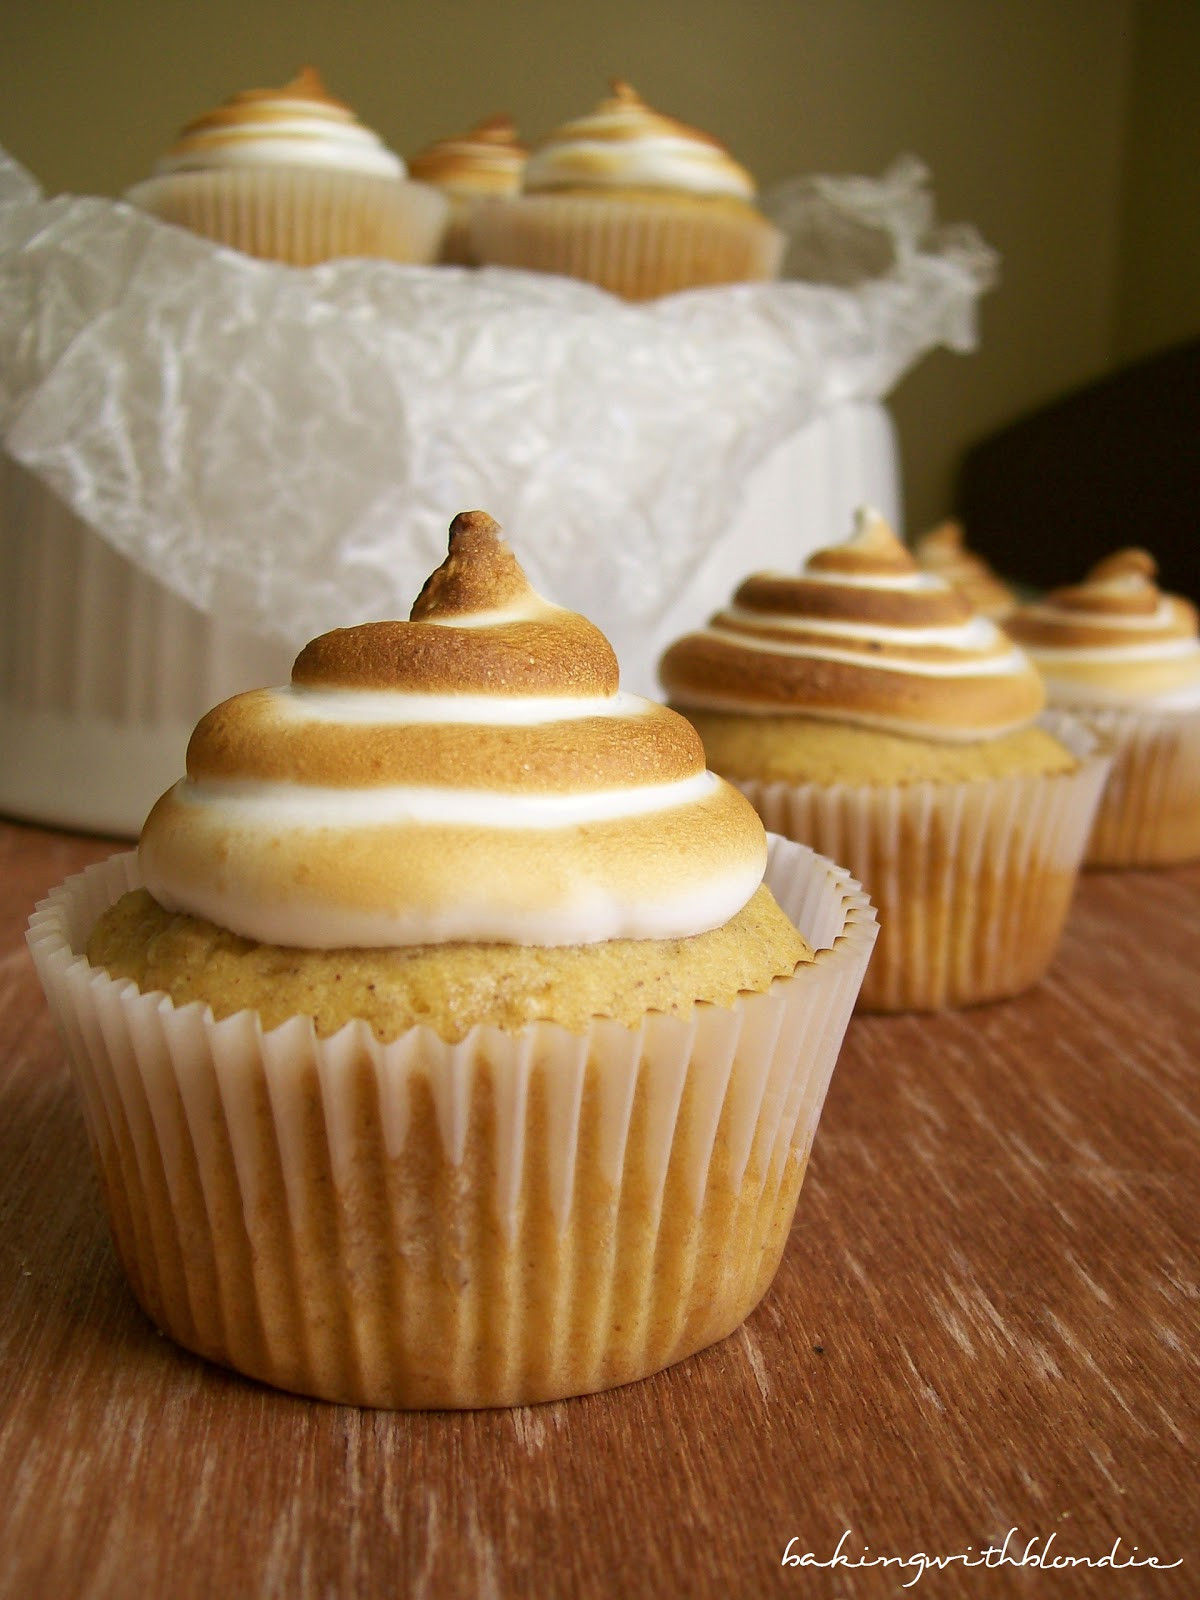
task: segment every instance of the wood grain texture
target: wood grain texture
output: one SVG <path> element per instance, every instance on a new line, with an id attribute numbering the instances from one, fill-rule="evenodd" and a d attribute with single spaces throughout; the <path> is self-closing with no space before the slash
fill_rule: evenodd
<path id="1" fill-rule="evenodd" d="M 0 1546 L 0 1596 L 72 1597 L 579 1596 L 1189 1596 L 1200 1592 L 1196 1430 L 1200 1420 L 1197 1132 L 1200 1128 L 1200 870 L 1090 875 L 1081 884 L 1051 977 L 1019 1000 L 940 1017 L 856 1017 L 835 1074 L 791 1238 L 773 1291 L 739 1334 L 669 1372 L 619 1392 L 508 1412 L 394 1415 L 304 1401 L 257 1386 L 184 1354 L 152 1330 L 127 1293 L 107 1237 L 69 1077 L 22 940 L 28 911 L 47 887 L 114 848 L 107 843 L 0 823 Z M 977 1553 L 1016 1527 L 1010 1555 L 1056 1535 L 1051 1554 L 1147 1556 L 1184 1563 L 1173 1570 L 928 1571 L 908 1590 L 916 1569 L 781 1568 L 785 1546 L 829 1560 L 847 1528 L 846 1556 Z"/>

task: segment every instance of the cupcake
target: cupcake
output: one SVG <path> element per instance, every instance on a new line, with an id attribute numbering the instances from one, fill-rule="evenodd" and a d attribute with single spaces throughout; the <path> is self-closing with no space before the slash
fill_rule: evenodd
<path id="1" fill-rule="evenodd" d="M 544 1400 L 638 1379 L 730 1333 L 766 1292 L 786 1239 L 825 1089 L 875 933 L 870 904 L 843 871 L 790 841 L 770 841 L 745 798 L 706 770 L 694 730 L 667 709 L 619 691 L 615 655 L 598 629 L 533 593 L 490 517 L 469 512 L 453 522 L 448 559 L 423 588 L 408 622 L 375 623 L 319 637 L 299 655 L 288 687 L 237 695 L 200 720 L 188 751 L 188 774 L 151 811 L 138 849 L 66 883 L 34 915 L 30 944 L 75 1071 L 117 1248 L 138 1299 L 157 1325 L 190 1349 L 269 1383 L 334 1400 L 379 1406 L 472 1407 Z"/>
<path id="2" fill-rule="evenodd" d="M 1086 858 L 1088 865 L 1149 866 L 1200 859 L 1200 650 L 1196 608 L 1185 599 L 1159 591 L 1155 560 L 1144 550 L 1124 548 L 1095 565 L 1081 584 L 1058 589 L 1007 619 L 1005 628 L 1029 653 L 1045 677 L 1050 705 L 1063 708 L 1113 744 L 1113 768 L 1099 807 Z"/>
<path id="3" fill-rule="evenodd" d="M 502 114 L 485 119 L 465 134 L 438 140 L 408 159 L 410 177 L 433 186 L 446 195 L 450 208 L 449 221 L 441 243 L 440 260 L 446 264 L 473 265 L 477 262 L 470 243 L 471 216 L 481 200 L 506 200 L 520 191 L 522 174 L 528 151 L 519 140 L 512 119 Z"/>
<path id="4" fill-rule="evenodd" d="M 404 162 L 358 121 L 351 109 L 328 94 L 317 72 L 308 66 L 283 88 L 245 91 L 188 124 L 173 147 L 157 163 L 153 177 L 129 189 L 126 199 L 156 216 L 257 257 L 303 267 L 337 257 L 370 256 L 405 262 L 429 262 L 436 256 L 449 205 L 442 194 L 427 185 L 407 181 Z"/>
<path id="5" fill-rule="evenodd" d="M 847 863 L 878 908 L 881 936 L 861 994 L 864 1007 L 877 1010 L 938 1009 L 1016 994 L 1043 975 L 1055 951 L 1107 763 L 1091 736 L 1065 718 L 1054 731 L 1038 722 L 1045 691 L 1026 655 L 942 579 L 919 570 L 911 554 L 877 513 L 861 511 L 849 542 L 813 554 L 799 576 L 760 574 L 743 582 L 729 608 L 667 650 L 659 672 L 672 704 L 682 709 L 700 732 L 711 767 L 739 784 L 770 829 Z"/>
<path id="6" fill-rule="evenodd" d="M 1015 608 L 1016 598 L 1009 586 L 1000 579 L 982 557 L 967 547 L 961 522 L 948 518 L 919 537 L 913 547 L 917 563 L 922 570 L 937 574 L 963 593 L 975 611 L 994 620 L 1001 620 Z"/>
<path id="7" fill-rule="evenodd" d="M 563 125 L 534 147 L 525 168 L 521 196 L 504 204 L 481 207 L 476 216 L 471 239 L 480 260 L 487 264 L 526 268 L 584 279 L 634 301 L 693 287 L 772 278 L 779 270 L 785 238 L 755 207 L 755 181 L 714 138 L 649 109 L 629 85 L 618 80 L 593 113 Z"/>

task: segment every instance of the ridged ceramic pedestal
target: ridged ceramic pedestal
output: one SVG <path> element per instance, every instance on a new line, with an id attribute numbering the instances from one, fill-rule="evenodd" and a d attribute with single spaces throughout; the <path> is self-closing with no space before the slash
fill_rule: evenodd
<path id="1" fill-rule="evenodd" d="M 29 472 L 0 453 L 0 750 L 0 811 L 28 820 L 134 838 L 155 799 L 183 773 L 186 743 L 198 718 L 220 700 L 245 689 L 286 682 L 295 652 L 282 643 L 233 630 L 191 606 L 131 564 Z M 656 628 L 634 628 L 597 593 L 587 612 L 619 650 L 623 688 L 657 699 L 656 661 L 671 640 L 704 620 L 745 572 L 758 565 L 792 569 L 866 500 L 894 519 L 899 515 L 895 438 L 889 415 L 876 403 L 833 407 L 784 442 L 750 475 L 742 508 L 728 531 L 696 565 Z"/>

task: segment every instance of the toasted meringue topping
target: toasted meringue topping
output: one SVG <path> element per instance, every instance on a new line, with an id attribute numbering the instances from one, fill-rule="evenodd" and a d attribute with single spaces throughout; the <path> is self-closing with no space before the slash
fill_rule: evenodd
<path id="1" fill-rule="evenodd" d="M 507 196 L 519 191 L 528 150 L 519 140 L 511 117 L 501 114 L 483 120 L 467 133 L 436 141 L 410 158 L 408 164 L 409 173 L 414 179 L 434 184 L 452 194 L 462 196 Z"/>
<path id="2" fill-rule="evenodd" d="M 1007 631 L 1026 648 L 1044 675 L 1052 703 L 1079 708 L 1138 704 L 1148 709 L 1187 710 L 1200 707 L 1200 642 L 1196 607 L 1183 598 L 1163 593 L 1157 586 L 1157 563 L 1144 549 L 1123 549 L 1109 555 L 1092 568 L 1082 583 L 1053 590 L 1045 599 L 1022 607 L 1004 623 Z"/>
<path id="3" fill-rule="evenodd" d="M 330 96 L 315 69 L 307 66 L 283 88 L 244 91 L 187 124 L 175 145 L 155 165 L 156 174 L 260 165 L 314 167 L 393 178 L 405 177 L 405 165 L 374 133 L 362 125 L 348 106 Z"/>
<path id="4" fill-rule="evenodd" d="M 992 621 L 973 612 L 965 596 L 936 575 L 920 572 L 912 556 L 877 511 L 858 512 L 854 534 L 846 543 L 814 553 L 798 578 L 764 573 L 750 577 L 705 629 L 673 643 L 662 660 L 659 676 L 672 700 L 686 707 L 773 714 L 790 711 L 935 739 L 974 740 L 998 736 L 1028 723 L 1041 709 L 1045 697 L 1035 668 Z"/>
<path id="5" fill-rule="evenodd" d="M 973 608 L 988 617 L 999 619 L 1011 612 L 1016 604 L 1013 593 L 981 556 L 967 547 L 963 527 L 957 520 L 947 519 L 918 538 L 914 546 L 914 554 L 921 569 L 938 575 L 966 595 Z"/>
<path id="6" fill-rule="evenodd" d="M 751 201 L 757 191 L 753 180 L 717 140 L 707 134 L 651 110 L 626 82 L 613 80 L 610 94 L 592 113 L 563 125 L 534 147 L 524 170 L 524 190 L 529 193 L 568 189 L 658 189 Z"/>
<path id="7" fill-rule="evenodd" d="M 616 657 L 599 629 L 534 593 L 491 517 L 472 511 L 452 523 L 449 555 L 422 589 L 408 622 L 381 622 L 324 634 L 300 652 L 289 686 L 237 695 L 202 718 L 188 747 L 186 777 L 158 801 L 143 830 L 140 857 L 148 889 L 167 909 L 189 912 L 264 943 L 324 948 L 482 940 L 546 945 L 689 936 L 727 922 L 757 889 L 765 863 L 765 834 L 748 801 L 705 769 L 702 743 L 688 723 L 667 708 L 619 691 Z"/>

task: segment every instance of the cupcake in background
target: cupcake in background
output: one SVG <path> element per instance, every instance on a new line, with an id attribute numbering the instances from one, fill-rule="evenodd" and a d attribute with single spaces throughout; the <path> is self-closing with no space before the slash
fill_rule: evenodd
<path id="1" fill-rule="evenodd" d="M 755 181 L 714 138 L 649 108 L 628 84 L 617 79 L 594 112 L 563 125 L 535 146 L 525 166 L 521 196 L 504 204 L 481 207 L 475 217 L 472 242 L 481 262 L 561 274 L 589 281 L 631 300 L 642 300 L 689 288 L 775 277 L 782 258 L 784 236 L 757 210 Z"/>
<path id="2" fill-rule="evenodd" d="M 29 943 L 76 1074 L 118 1250 L 135 1293 L 153 1320 L 187 1348 L 278 1386 L 358 1405 L 454 1407 L 523 1404 L 640 1379 L 732 1332 L 767 1290 L 786 1241 L 826 1088 L 875 934 L 873 910 L 845 870 L 765 831 L 745 797 L 707 771 L 695 730 L 665 707 L 619 691 L 616 655 L 598 628 L 535 594 L 491 518 L 477 511 L 454 519 L 448 557 L 419 594 L 410 618 L 327 633 L 301 651 L 288 686 L 237 695 L 202 718 L 188 747 L 187 774 L 153 808 L 139 848 L 67 882 L 33 917 Z"/>
<path id="3" fill-rule="evenodd" d="M 1089 865 L 1150 866 L 1200 859 L 1200 646 L 1196 608 L 1188 600 L 1159 591 L 1155 559 L 1142 549 L 1122 549 L 1099 561 L 1080 584 L 1063 587 L 1021 608 L 1004 623 L 1007 630 L 1033 658 L 1046 681 L 1049 704 L 1063 708 L 1113 744 L 1113 769 L 1099 807 L 1086 859 Z"/>
<path id="4" fill-rule="evenodd" d="M 1108 763 L 1092 735 L 1063 718 L 1054 730 L 1038 723 L 1045 697 L 1039 674 L 1020 649 L 943 579 L 923 571 L 879 514 L 864 509 L 848 542 L 814 553 L 799 576 L 763 574 L 750 577 L 706 628 L 671 645 L 659 672 L 671 704 L 685 713 L 702 736 L 709 765 L 742 787 L 768 828 L 847 864 L 877 906 L 881 931 L 860 1004 L 876 1010 L 936 1009 L 1013 995 L 1041 978 L 1054 955 Z"/>
<path id="5" fill-rule="evenodd" d="M 450 204 L 450 214 L 438 259 L 447 264 L 473 265 L 477 262 L 470 243 L 471 217 L 481 200 L 507 200 L 519 192 L 528 150 L 519 140 L 512 118 L 500 113 L 478 123 L 467 133 L 438 140 L 410 157 L 407 166 L 411 178 L 432 185 L 445 194 Z"/>
<path id="6" fill-rule="evenodd" d="M 425 264 L 436 257 L 449 205 L 437 189 L 408 180 L 404 162 L 356 118 L 351 109 L 328 94 L 317 72 L 308 66 L 282 88 L 245 91 L 187 124 L 177 141 L 156 164 L 153 176 L 127 191 L 129 202 L 163 219 L 254 256 L 299 267 L 339 257 L 362 256 Z"/>
<path id="7" fill-rule="evenodd" d="M 922 570 L 934 573 L 962 592 L 976 611 L 994 620 L 1001 620 L 1016 607 L 1016 596 L 982 557 L 966 545 L 963 525 L 955 519 L 947 519 L 917 538 L 913 547 L 915 557 Z"/>

